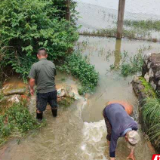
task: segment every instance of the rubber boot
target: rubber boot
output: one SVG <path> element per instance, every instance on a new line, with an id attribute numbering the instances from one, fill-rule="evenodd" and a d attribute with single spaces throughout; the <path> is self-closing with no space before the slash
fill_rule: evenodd
<path id="1" fill-rule="evenodd" d="M 43 113 L 37 113 L 37 117 L 36 115 L 37 120 L 41 121 L 43 118 Z"/>
<path id="2" fill-rule="evenodd" d="M 57 109 L 52 109 L 52 113 L 53 117 L 57 117 Z"/>

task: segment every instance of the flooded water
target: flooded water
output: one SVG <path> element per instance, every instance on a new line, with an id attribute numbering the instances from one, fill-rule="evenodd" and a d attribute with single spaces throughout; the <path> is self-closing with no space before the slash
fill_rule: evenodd
<path id="1" fill-rule="evenodd" d="M 60 108 L 58 117 L 56 119 L 51 116 L 50 110 L 45 111 L 45 117 L 47 120 L 47 126 L 38 131 L 33 131 L 26 137 L 21 139 L 17 138 L 9 142 L 0 149 L 0 160 L 109 160 L 108 146 L 106 140 L 106 130 L 105 123 L 102 116 L 102 111 L 106 103 L 110 100 L 125 100 L 134 106 L 134 112 L 133 116 L 136 121 L 138 121 L 138 101 L 132 89 L 131 82 L 133 77 L 131 76 L 124 78 L 120 75 L 119 65 L 125 61 L 124 56 L 125 54 L 129 58 L 137 54 L 137 53 L 146 54 L 152 52 L 160 52 L 160 47 L 158 43 L 154 43 L 124 39 L 121 41 L 110 38 L 86 37 L 81 36 L 78 41 L 75 48 L 81 50 L 82 54 L 91 64 L 95 66 L 96 71 L 99 72 L 99 82 L 94 94 L 87 95 L 87 99 L 83 98 L 77 101 L 68 108 Z M 81 13 L 82 19 L 79 20 L 79 24 L 83 24 L 83 28 L 90 28 L 95 29 L 105 27 L 105 21 L 109 20 L 105 16 L 105 14 L 110 14 L 110 22 L 117 18 L 112 13 L 117 13 L 114 7 L 118 5 L 118 0 L 88 0 L 87 2 L 92 4 L 79 3 L 78 8 Z M 154 152 L 141 131 L 141 126 L 139 125 L 140 128 L 141 140 L 136 149 L 136 160 L 151 160 L 152 155 Z M 117 156 L 117 160 L 124 160 L 128 156 L 129 151 L 123 138 L 118 141 Z M 74 79 L 65 75 L 58 74 L 56 81 L 58 84 L 61 80 L 68 85 L 78 85 L 79 83 Z M 140 2 L 137 0 L 133 1 L 127 0 L 127 6 L 130 2 L 130 7 L 134 4 Z M 127 13 L 134 16 L 139 10 L 138 6 L 137 8 L 133 7 L 136 10 L 131 13 Z M 145 0 L 145 4 L 149 6 L 151 2 L 150 0 Z M 106 4 L 109 9 L 106 12 L 103 4 Z M 113 66 L 117 69 L 111 71 L 109 67 Z M 159 10 L 156 10 L 155 14 L 159 14 Z M 144 9 L 141 13 L 144 18 Z M 159 4 L 159 0 L 153 0 L 156 2 Z M 82 2 L 86 2 L 86 0 L 82 0 Z M 152 9 L 154 9 L 154 5 L 152 5 Z M 34 108 L 35 103 L 32 103 Z"/>
<path id="2" fill-rule="evenodd" d="M 135 1 L 131 0 L 126 0 L 126 6 L 125 8 L 127 12 L 134 13 L 139 13 L 155 15 L 160 15 L 160 9 L 159 11 L 160 1 L 158 0 L 133 0 Z M 76 0 L 77 2 L 81 2 L 90 4 L 99 6 L 111 9 L 117 10 L 118 8 L 118 6 L 119 0 Z"/>
<path id="3" fill-rule="evenodd" d="M 79 17 L 80 17 L 77 22 L 78 25 L 82 26 L 79 30 L 79 31 L 82 35 L 84 32 L 91 32 L 103 29 L 110 29 L 117 28 L 117 24 L 118 10 L 117 12 L 118 6 L 118 0 L 83 0 L 81 1 L 77 0 L 78 4 L 77 6 L 77 10 L 79 13 Z M 160 1 L 156 0 L 153 1 L 149 0 L 144 0 L 140 1 L 136 0 L 135 1 L 131 0 L 127 0 L 126 3 L 124 19 L 127 20 L 160 20 L 160 12 L 159 8 L 160 4 Z M 144 31 L 143 29 L 139 28 L 129 27 L 124 25 L 124 29 L 129 31 L 130 32 L 137 33 L 137 37 L 142 37 L 148 39 L 155 39 L 160 40 L 160 34 L 158 31 L 152 30 Z"/>

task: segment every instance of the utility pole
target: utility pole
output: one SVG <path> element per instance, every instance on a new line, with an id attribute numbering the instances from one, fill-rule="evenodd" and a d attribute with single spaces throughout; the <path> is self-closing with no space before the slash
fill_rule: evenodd
<path id="1" fill-rule="evenodd" d="M 117 39 L 121 39 L 122 38 L 123 26 L 124 17 L 125 5 L 125 0 L 119 0 L 119 4 L 118 15 L 118 21 L 117 25 L 118 23 L 117 32 Z"/>

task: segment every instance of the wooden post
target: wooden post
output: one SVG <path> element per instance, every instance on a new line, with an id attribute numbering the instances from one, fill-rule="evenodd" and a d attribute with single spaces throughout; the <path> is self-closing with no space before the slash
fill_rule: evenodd
<path id="1" fill-rule="evenodd" d="M 117 39 L 121 39 L 122 38 L 123 26 L 124 15 L 125 7 L 125 0 L 119 0 L 119 4 L 118 17 L 118 21 L 117 25 L 118 23 L 117 34 Z"/>
<path id="2" fill-rule="evenodd" d="M 70 0 L 66 0 L 66 17 L 65 15 L 66 20 L 70 21 Z"/>

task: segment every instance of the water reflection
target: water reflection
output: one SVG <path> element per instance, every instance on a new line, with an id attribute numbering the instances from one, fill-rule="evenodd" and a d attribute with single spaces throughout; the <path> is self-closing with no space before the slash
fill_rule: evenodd
<path id="1" fill-rule="evenodd" d="M 121 47 L 122 41 L 120 40 L 116 40 L 115 48 L 114 57 L 115 55 L 114 67 L 115 69 L 119 69 L 121 58 Z"/>

